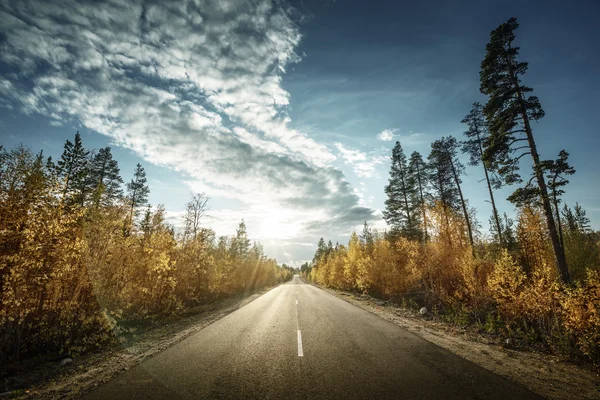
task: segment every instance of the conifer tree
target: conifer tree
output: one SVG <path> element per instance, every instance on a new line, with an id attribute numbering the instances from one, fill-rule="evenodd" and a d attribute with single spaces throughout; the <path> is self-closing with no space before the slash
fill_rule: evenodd
<path id="1" fill-rule="evenodd" d="M 570 282 L 564 249 L 561 245 L 544 175 L 544 171 L 536 145 L 531 122 L 540 120 L 545 114 L 538 97 L 527 95 L 534 90 L 522 84 L 521 77 L 527 71 L 528 63 L 518 61 L 519 48 L 513 44 L 516 37 L 514 31 L 519 27 L 516 18 L 511 18 L 490 33 L 490 40 L 486 47 L 486 55 L 481 64 L 480 81 L 480 91 L 490 97 L 483 111 L 489 123 L 490 139 L 484 153 L 485 162 L 498 171 L 507 184 L 520 183 L 522 180 L 518 172 L 520 158 L 526 155 L 531 155 L 533 163 L 533 177 L 537 182 L 537 190 L 533 191 L 527 186 L 516 191 L 509 199 L 516 203 L 537 194 L 541 201 L 560 276 L 563 282 Z"/>
<path id="2" fill-rule="evenodd" d="M 242 219 L 238 226 L 236 232 L 236 236 L 232 238 L 231 246 L 232 252 L 235 258 L 239 259 L 244 259 L 248 256 L 250 248 L 250 241 L 247 234 L 247 230 L 246 225 L 244 220 Z"/>
<path id="3" fill-rule="evenodd" d="M 133 220 L 137 213 L 138 209 L 146 204 L 148 200 L 149 188 L 147 185 L 147 180 L 144 168 L 138 163 L 135 170 L 133 179 L 127 185 L 128 194 L 127 199 L 130 207 L 129 220 L 129 227 L 133 225 Z"/>
<path id="4" fill-rule="evenodd" d="M 581 232 L 586 233 L 592 233 L 591 222 L 589 218 L 587 217 L 586 212 L 580 204 L 576 201 L 575 210 L 575 218 L 577 225 Z"/>
<path id="5" fill-rule="evenodd" d="M 317 249 L 314 255 L 312 262 L 313 265 L 317 265 L 320 261 L 325 255 L 327 250 L 326 244 L 323 237 L 321 237 L 318 242 Z"/>
<path id="6" fill-rule="evenodd" d="M 113 204 L 123 196 L 122 186 L 123 180 L 120 175 L 120 170 L 117 161 L 113 159 L 110 147 L 101 148 L 93 158 L 90 167 L 90 172 L 88 182 L 89 189 L 93 194 L 95 206 Z"/>
<path id="7" fill-rule="evenodd" d="M 499 180 L 490 175 L 488 168 L 483 160 L 484 146 L 489 137 L 489 133 L 485 119 L 483 115 L 482 106 L 479 102 L 475 102 L 470 112 L 461 122 L 467 125 L 467 129 L 464 133 L 468 139 L 462 142 L 462 152 L 469 154 L 469 165 L 474 166 L 481 164 L 483 168 L 490 198 L 493 214 L 492 214 L 499 242 L 504 246 L 501 223 L 495 201 L 493 192 L 493 188 L 499 188 L 500 184 Z"/>
<path id="8" fill-rule="evenodd" d="M 566 178 L 567 175 L 571 175 L 575 173 L 575 169 L 568 164 L 568 158 L 569 154 L 564 150 L 559 151 L 559 158 L 555 160 L 547 160 L 542 162 L 543 167 L 546 172 L 546 176 L 548 180 L 548 187 L 552 199 L 558 232 L 561 245 L 564 250 L 564 240 L 559 205 L 561 196 L 565 193 L 562 187 L 566 186 L 569 182 Z"/>
<path id="9" fill-rule="evenodd" d="M 425 199 L 424 195 L 428 180 L 427 166 L 423 159 L 422 155 L 419 152 L 415 151 L 411 154 L 408 168 L 409 178 L 415 187 L 414 196 L 416 197 L 415 201 L 419 208 L 420 208 L 423 222 L 423 230 L 422 237 L 423 241 L 427 241 L 428 237 L 426 207 Z"/>
<path id="10" fill-rule="evenodd" d="M 365 220 L 362 233 L 360 237 L 361 241 L 366 247 L 368 254 L 372 254 L 374 247 L 374 236 L 373 232 Z M 337 245 L 336 243 L 336 247 L 337 249 Z"/>
<path id="11" fill-rule="evenodd" d="M 467 232 L 471 246 L 474 245 L 471 220 L 466 202 L 462 193 L 461 185 L 462 181 L 460 177 L 464 170 L 464 166 L 457 159 L 457 153 L 458 143 L 455 138 L 450 136 L 434 141 L 431 146 L 432 150 L 429 156 L 430 163 L 434 169 L 433 185 L 438 190 L 440 199 L 444 208 L 453 209 L 461 208 L 467 227 Z M 446 213 L 446 222 L 448 223 L 448 218 Z"/>
<path id="12" fill-rule="evenodd" d="M 391 235 L 393 238 L 396 234 L 400 234 L 409 238 L 417 238 L 419 234 L 419 216 L 418 203 L 415 202 L 415 197 L 416 190 L 414 182 L 409 176 L 406 157 L 401 146 L 400 142 L 397 141 L 392 151 L 389 183 L 385 188 L 385 192 L 387 196 L 383 213 L 383 217 L 391 228 Z"/>
<path id="13" fill-rule="evenodd" d="M 69 195 L 80 195 L 84 190 L 85 183 L 85 178 L 88 171 L 88 158 L 89 152 L 83 146 L 80 134 L 77 131 L 73 143 L 67 140 L 64 146 L 64 150 L 59 161 L 57 163 L 57 175 L 62 181 L 62 194 L 63 200 Z"/>

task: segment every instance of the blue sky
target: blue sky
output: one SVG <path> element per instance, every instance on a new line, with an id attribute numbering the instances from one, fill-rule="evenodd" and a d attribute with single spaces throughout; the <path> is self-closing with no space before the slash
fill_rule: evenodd
<path id="1" fill-rule="evenodd" d="M 479 93 L 478 72 L 490 31 L 511 16 L 517 16 L 521 25 L 516 35 L 522 59 L 530 63 L 524 82 L 533 87 L 547 114 L 534 128 L 542 158 L 554 158 L 562 147 L 568 151 L 576 171 L 564 199 L 569 205 L 577 201 L 585 207 L 596 229 L 600 228 L 600 191 L 594 162 L 600 142 L 594 117 L 599 107 L 600 84 L 597 78 L 600 6 L 596 2 L 508 1 L 287 1 L 175 1 L 167 7 L 141 1 L 90 2 L 84 5 L 65 0 L 53 2 L 15 1 L 0 4 L 0 142 L 10 148 L 20 142 L 57 157 L 65 140 L 80 129 L 86 148 L 111 146 L 126 181 L 140 161 L 148 171 L 152 204 L 164 203 L 176 225 L 191 191 L 204 191 L 211 197 L 209 218 L 204 222 L 221 234 L 233 234 L 241 217 L 246 219 L 250 235 L 263 243 L 268 254 L 283 262 L 298 263 L 311 258 L 319 236 L 342 241 L 366 219 L 382 230 L 386 225 L 381 219 L 391 146 L 399 139 L 407 154 L 417 149 L 426 157 L 432 140 L 452 134 L 460 138 L 464 129 L 460 122 L 474 101 L 486 101 Z M 463 187 L 485 233 L 490 212 L 480 168 L 468 168 Z M 514 214 L 513 206 L 501 200 L 500 211 Z M 497 196 L 504 199 L 512 189 L 505 189 Z"/>

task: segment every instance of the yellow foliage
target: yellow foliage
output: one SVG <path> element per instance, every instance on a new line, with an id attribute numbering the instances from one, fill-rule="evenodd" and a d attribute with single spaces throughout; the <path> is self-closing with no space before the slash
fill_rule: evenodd
<path id="1" fill-rule="evenodd" d="M 521 336 L 525 340 L 545 342 L 552 349 L 573 352 L 571 335 L 578 350 L 600 364 L 600 273 L 588 268 L 588 278 L 576 289 L 565 288 L 558 279 L 552 252 L 541 211 L 531 207 L 521 209 L 517 231 L 520 249 L 515 251 L 499 250 L 497 245 L 481 243 L 475 257 L 467 239 L 464 225 L 459 215 L 436 204 L 427 210 L 429 235 L 429 241 L 422 243 L 399 236 L 393 243 L 376 233 L 370 243 L 361 242 L 355 232 L 351 235 L 348 247 L 339 246 L 321 257 L 313 268 L 310 278 L 320 284 L 340 289 L 363 292 L 386 299 L 414 299 L 447 315 L 448 320 L 463 324 L 475 322 L 484 329 L 499 331 Z M 591 256 L 585 258 L 586 262 L 594 259 L 596 253 L 590 251 Z M 583 243 L 569 244 L 572 249 Z"/>
<path id="2" fill-rule="evenodd" d="M 590 357 L 600 366 L 600 272 L 588 270 L 588 274 L 583 284 L 576 288 L 568 290 L 566 295 L 562 299 L 562 315 L 565 327 L 574 337 L 577 344 L 584 354 Z"/>
<path id="3" fill-rule="evenodd" d="M 497 303 L 499 312 L 506 318 L 511 321 L 519 317 L 522 312 L 522 306 L 520 303 L 521 295 L 524 289 L 526 278 L 525 274 L 520 266 L 516 264 L 510 254 L 505 249 L 495 263 L 493 272 L 489 275 L 488 282 L 492 296 Z"/>
<path id="4" fill-rule="evenodd" d="M 177 238 L 165 221 L 165 210 L 160 206 L 145 217 L 138 230 L 124 231 L 129 211 L 127 204 L 99 204 L 93 201 L 84 205 L 66 201 L 56 179 L 49 174 L 27 149 L 20 148 L 10 153 L 0 152 L 0 269 L 0 360 L 47 351 L 67 352 L 75 354 L 91 350 L 113 340 L 121 330 L 121 325 L 136 320 L 158 318 L 213 299 L 270 285 L 291 278 L 291 270 L 280 268 L 275 261 L 265 257 L 259 245 L 250 246 L 246 236 L 230 240 L 223 238 L 216 243 L 212 231 L 204 230 L 191 241 Z"/>

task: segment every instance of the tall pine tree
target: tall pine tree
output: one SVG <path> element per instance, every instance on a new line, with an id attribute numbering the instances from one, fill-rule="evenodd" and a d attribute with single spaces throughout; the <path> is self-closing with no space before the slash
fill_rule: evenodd
<path id="1" fill-rule="evenodd" d="M 561 188 L 565 186 L 570 182 L 566 178 L 567 175 L 571 175 L 575 173 L 575 169 L 567 163 L 569 154 L 564 150 L 559 151 L 559 158 L 555 160 L 542 161 L 545 170 L 553 206 L 558 229 L 559 239 L 564 250 L 564 242 L 562 224 L 559 206 L 561 196 L 566 192 Z"/>
<path id="2" fill-rule="evenodd" d="M 383 213 L 383 217 L 391 228 L 391 237 L 399 234 L 408 238 L 415 239 L 419 237 L 420 214 L 418 205 L 415 201 L 415 195 L 416 191 L 415 182 L 411 180 L 409 175 L 406 157 L 401 146 L 400 142 L 397 141 L 392 151 L 389 183 L 385 188 L 385 192 L 387 196 Z"/>
<path id="3" fill-rule="evenodd" d="M 469 154 L 469 165 L 474 166 L 481 164 L 483 168 L 490 198 L 493 214 L 492 214 L 495 225 L 496 233 L 501 244 L 504 245 L 502 235 L 503 230 L 496 205 L 493 192 L 493 188 L 499 188 L 500 184 L 499 180 L 494 178 L 483 160 L 483 156 L 485 144 L 489 137 L 489 133 L 482 109 L 482 105 L 478 102 L 475 102 L 470 112 L 461 122 L 467 125 L 467 129 L 464 133 L 468 139 L 462 142 L 462 152 Z"/>
<path id="4" fill-rule="evenodd" d="M 85 179 L 88 172 L 88 158 L 89 152 L 83 146 L 80 134 L 77 132 L 73 142 L 67 140 L 64 146 L 64 150 L 59 161 L 57 163 L 57 174 L 62 183 L 62 196 L 64 201 L 69 196 L 74 202 L 80 202 L 79 196 L 84 192 L 84 188 L 86 183 Z"/>
<path id="5" fill-rule="evenodd" d="M 423 159 L 422 155 L 415 150 L 410 157 L 408 168 L 409 178 L 414 185 L 416 185 L 414 194 L 416 203 L 420 209 L 423 223 L 422 241 L 427 241 L 428 237 L 427 220 L 426 211 L 425 192 L 428 181 L 428 177 L 427 166 Z"/>
<path id="6" fill-rule="evenodd" d="M 461 185 L 462 181 L 460 177 L 464 170 L 464 166 L 457 160 L 457 153 L 458 143 L 456 139 L 450 136 L 434 141 L 431 146 L 432 150 L 429 156 L 430 163 L 434 169 L 433 178 L 433 185 L 438 191 L 443 207 L 444 205 L 446 222 L 449 225 L 447 210 L 461 208 L 463 212 L 470 244 L 474 245 L 471 221 L 467 205 L 462 192 Z"/>
<path id="7" fill-rule="evenodd" d="M 563 282 L 569 283 L 570 279 L 564 250 L 561 245 L 544 175 L 544 171 L 533 134 L 531 122 L 540 120 L 545 115 L 539 100 L 536 96 L 527 95 L 534 90 L 522 84 L 521 77 L 527 71 L 528 63 L 518 61 L 519 47 L 514 46 L 515 35 L 514 30 L 519 27 L 516 18 L 512 18 L 491 32 L 490 40 L 486 47 L 486 55 L 481 64 L 480 81 L 480 91 L 490 97 L 483 110 L 489 123 L 490 137 L 489 144 L 485 150 L 484 157 L 487 163 L 497 169 L 507 184 L 518 183 L 522 181 L 518 171 L 520 157 L 531 155 L 533 163 L 533 175 L 537 182 L 537 190 L 532 191 L 527 188 L 516 191 L 509 199 L 517 203 L 525 198 L 530 198 L 533 193 L 538 194 L 542 204 L 557 264 L 559 274 Z"/>
<path id="8" fill-rule="evenodd" d="M 144 168 L 138 163 L 135 170 L 133 179 L 127 185 L 128 194 L 127 199 L 130 207 L 129 224 L 130 228 L 133 224 L 133 220 L 137 213 L 140 207 L 145 206 L 148 200 L 149 189 Z"/>
<path id="9" fill-rule="evenodd" d="M 94 205 L 97 207 L 101 205 L 105 206 L 113 204 L 123 196 L 122 186 L 123 180 L 120 175 L 120 170 L 117 161 L 113 159 L 110 147 L 106 147 L 99 150 L 97 154 L 93 157 L 90 167 L 90 172 L 88 182 L 89 190 L 93 193 Z"/>

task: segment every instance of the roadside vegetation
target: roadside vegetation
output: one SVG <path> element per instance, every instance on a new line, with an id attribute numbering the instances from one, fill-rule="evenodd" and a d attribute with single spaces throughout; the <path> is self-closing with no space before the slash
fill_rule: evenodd
<path id="1" fill-rule="evenodd" d="M 145 171 L 139 163 L 124 191 L 118 163 L 112 157 L 110 147 L 88 152 L 77 133 L 73 142 L 67 140 L 62 156 L 57 162 L 22 146 L 9 150 L 0 147 L 0 360 L 3 366 L 33 356 L 41 358 L 46 355 L 57 357 L 74 356 L 115 343 L 120 335 L 135 331 L 135 327 L 183 313 L 191 308 L 233 295 L 251 292 L 292 278 L 292 268 L 278 266 L 276 261 L 266 257 L 260 244 L 251 244 L 242 220 L 234 237 L 216 237 L 213 230 L 200 226 L 207 208 L 207 198 L 202 194 L 192 194 L 182 221 L 184 228 L 179 234 L 167 221 L 164 206 L 148 206 L 149 190 Z"/>
<path id="2" fill-rule="evenodd" d="M 448 136 L 435 141 L 427 158 L 415 151 L 407 158 L 399 141 L 393 148 L 384 217 L 391 229 L 382 234 L 372 231 L 366 224 L 361 235 L 352 234 L 347 246 L 320 240 L 313 261 L 302 266 L 302 272 L 309 279 L 324 286 L 369 294 L 376 297 L 427 307 L 435 314 L 455 324 L 474 326 L 484 332 L 495 333 L 527 343 L 542 343 L 553 352 L 591 361 L 600 367 L 600 235 L 592 230 L 584 209 L 579 204 L 567 205 L 561 201 L 570 175 L 576 172 L 568 163 L 568 153 L 562 149 L 555 159 L 542 159 L 537 149 L 533 122 L 544 118 L 541 102 L 522 81 L 528 65 L 518 59 L 519 49 L 514 44 L 517 21 L 512 18 L 492 31 L 480 72 L 481 92 L 489 97 L 486 104 L 475 103 L 464 119 L 465 129 L 463 140 Z M 469 165 L 481 167 L 486 179 L 480 184 L 490 203 L 490 236 L 483 237 L 479 232 L 475 211 L 464 196 L 461 187 L 465 169 L 457 157 L 460 151 L 469 156 Z M 513 185 L 517 188 L 509 198 L 518 211 L 515 221 L 497 209 L 494 191 L 505 185 Z"/>

